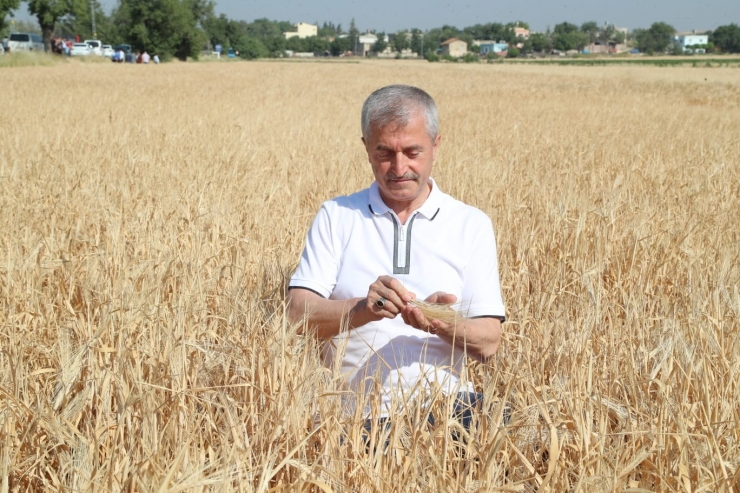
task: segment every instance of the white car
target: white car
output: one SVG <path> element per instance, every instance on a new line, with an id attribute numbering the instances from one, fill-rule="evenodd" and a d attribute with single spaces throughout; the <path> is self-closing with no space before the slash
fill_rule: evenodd
<path id="1" fill-rule="evenodd" d="M 102 56 L 109 58 L 111 58 L 114 53 L 114 51 L 111 45 L 103 45 L 102 48 Z"/>
<path id="2" fill-rule="evenodd" d="M 92 52 L 88 44 L 84 43 L 74 43 L 70 52 L 70 56 L 88 56 L 92 54 Z"/>
<path id="3" fill-rule="evenodd" d="M 99 40 L 85 40 L 84 43 L 88 45 L 90 48 L 91 54 L 101 56 L 103 55 L 102 48 L 102 42 Z"/>
<path id="4" fill-rule="evenodd" d="M 7 44 L 11 52 L 22 51 L 35 51 L 44 52 L 44 47 L 43 40 L 40 35 L 31 33 L 11 33 Z"/>

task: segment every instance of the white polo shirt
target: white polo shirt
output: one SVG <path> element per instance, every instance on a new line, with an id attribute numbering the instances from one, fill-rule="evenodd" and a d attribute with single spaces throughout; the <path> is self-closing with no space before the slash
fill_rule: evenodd
<path id="1" fill-rule="evenodd" d="M 339 300 L 367 296 L 369 287 L 380 275 L 389 275 L 397 279 L 420 300 L 438 291 L 454 294 L 458 300 L 457 308 L 467 317 L 506 316 L 500 288 L 496 245 L 491 221 L 484 213 L 441 192 L 431 178 L 432 191 L 423 205 L 402 224 L 396 215 L 382 200 L 377 183 L 362 191 L 324 202 L 309 231 L 300 263 L 289 284 L 290 288 L 308 289 L 328 299 Z M 406 325 L 400 315 L 393 319 L 383 319 L 345 332 L 333 338 L 332 344 L 325 344 L 324 361 L 329 368 L 335 367 L 337 355 L 342 356 L 339 370 L 351 388 L 369 394 L 379 381 L 384 414 L 394 408 L 394 400 L 407 398 L 412 392 L 438 384 L 448 393 L 469 389 L 464 374 L 464 350 L 452 346 L 440 338 Z"/>

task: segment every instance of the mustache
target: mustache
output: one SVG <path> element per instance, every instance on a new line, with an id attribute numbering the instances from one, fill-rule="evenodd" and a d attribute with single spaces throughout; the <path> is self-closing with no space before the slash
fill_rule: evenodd
<path id="1" fill-rule="evenodd" d="M 407 172 L 400 176 L 394 174 L 394 173 L 390 172 L 387 174 L 387 178 L 391 180 L 415 180 L 419 178 L 419 175 L 415 173 L 411 172 Z"/>

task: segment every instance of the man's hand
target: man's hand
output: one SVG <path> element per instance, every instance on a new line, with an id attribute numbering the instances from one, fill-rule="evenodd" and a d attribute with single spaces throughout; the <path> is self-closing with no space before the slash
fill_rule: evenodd
<path id="1" fill-rule="evenodd" d="M 450 331 L 454 332 L 454 328 L 449 324 L 436 319 L 429 319 L 422 313 L 420 309 L 412 304 L 406 304 L 401 313 L 405 323 L 417 329 L 434 334 L 442 330 Z M 434 304 L 451 304 L 457 302 L 457 297 L 452 294 L 441 292 L 436 292 L 425 299 L 426 302 Z"/>
<path id="2" fill-rule="evenodd" d="M 371 319 L 376 321 L 385 318 L 393 319 L 400 314 L 409 306 L 408 302 L 415 299 L 415 294 L 409 291 L 396 279 L 389 276 L 380 276 L 374 283 L 370 285 L 367 297 L 365 300 L 365 309 Z"/>

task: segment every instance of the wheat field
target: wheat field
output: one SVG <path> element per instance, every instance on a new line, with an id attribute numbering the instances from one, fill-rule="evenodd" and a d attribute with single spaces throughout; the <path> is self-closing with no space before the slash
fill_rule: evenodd
<path id="1" fill-rule="evenodd" d="M 173 64 L 150 66 L 71 63 L 0 69 L 0 487 L 0 491 L 152 491 L 329 492 L 444 491 L 715 492 L 740 490 L 740 219 L 740 68 L 590 67 L 430 64 L 423 62 L 365 61 L 358 63 L 280 62 Z M 360 140 L 359 111 L 369 92 L 388 83 L 418 84 L 432 94 L 440 107 L 442 142 L 433 175 L 444 191 L 487 212 L 496 228 L 503 293 L 508 312 L 501 349 L 490 365 L 471 364 L 474 384 L 494 407 L 461 442 L 448 438 L 458 425 L 448 418 L 429 428 L 420 417 L 430 409 L 445 417 L 448 401 L 435 397 L 393 420 L 386 447 L 365 445 L 362 416 L 344 414 L 335 373 L 321 366 L 317 343 L 286 322 L 284 284 L 297 262 L 309 224 L 322 201 L 366 187 L 373 179 Z M 512 406 L 512 420 L 505 426 L 500 417 L 504 402 Z"/>

